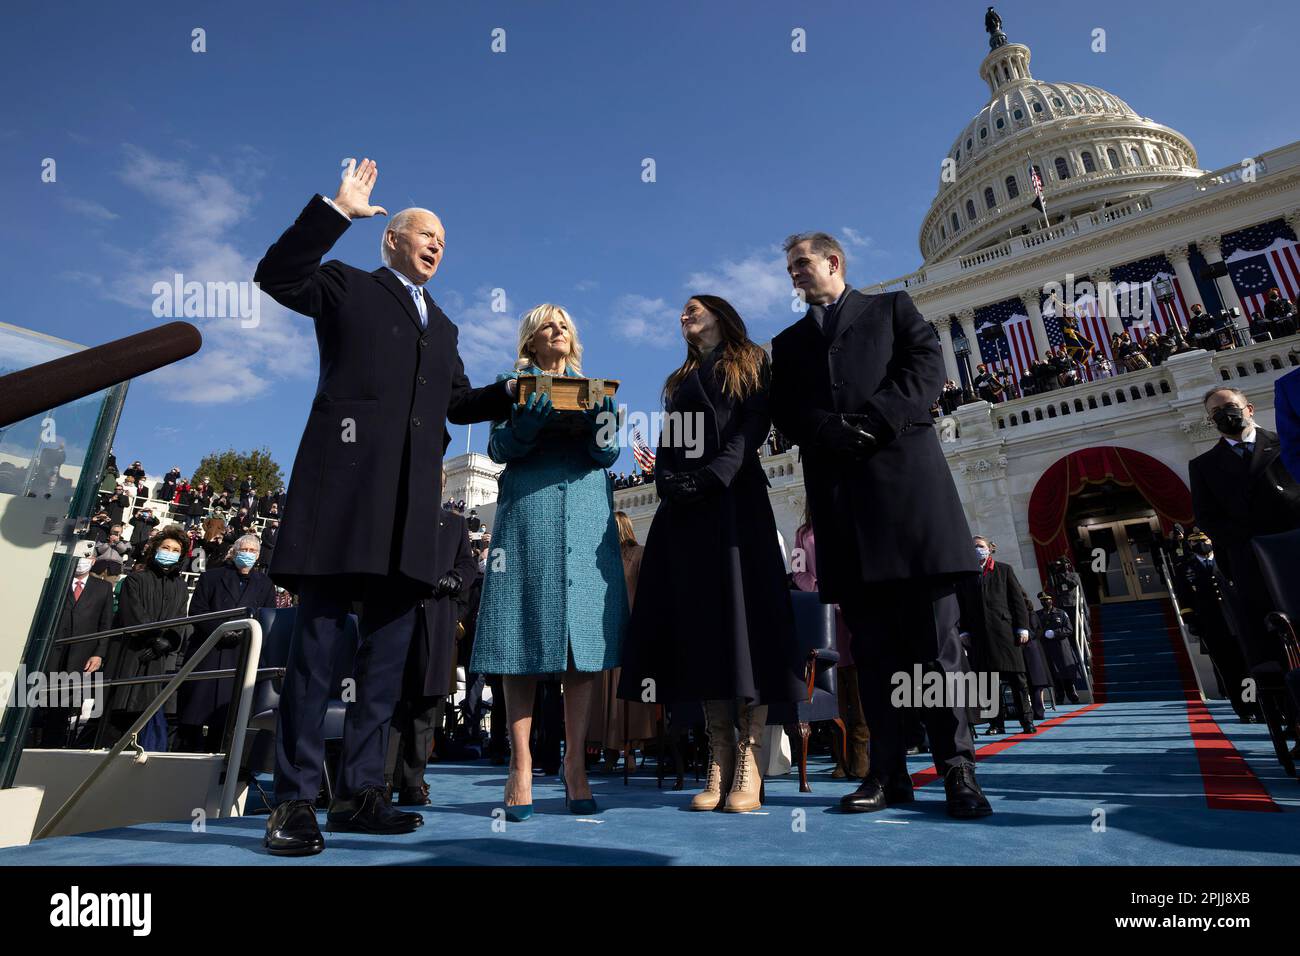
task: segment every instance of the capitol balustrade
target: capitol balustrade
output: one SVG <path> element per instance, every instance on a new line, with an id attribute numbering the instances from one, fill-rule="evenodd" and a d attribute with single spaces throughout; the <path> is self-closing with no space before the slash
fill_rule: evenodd
<path id="1" fill-rule="evenodd" d="M 798 470 L 798 448 L 794 447 L 781 453 L 761 455 L 760 461 L 767 475 L 772 490 L 777 490 L 786 485 L 801 483 L 802 477 Z M 640 509 L 654 510 L 658 506 L 659 498 L 654 483 L 650 483 L 614 490 L 614 508 L 635 517 Z"/>
<path id="2" fill-rule="evenodd" d="M 966 405 L 940 420 L 940 436 L 948 445 L 997 437 L 1005 440 L 1112 425 L 1138 416 L 1167 414 L 1174 409 L 1199 402 L 1207 389 L 1220 382 L 1252 393 L 1257 404 L 1271 405 L 1272 382 L 1300 365 L 1300 336 L 1291 336 L 1219 352 L 1196 350 L 1173 356 L 1161 365 L 992 405 L 982 401 Z"/>
<path id="3" fill-rule="evenodd" d="M 861 291 L 874 293 L 916 290 L 928 285 L 996 266 L 1039 251 L 1045 246 L 1070 241 L 1136 218 L 1167 213 L 1178 206 L 1205 199 L 1207 193 L 1249 188 L 1265 177 L 1291 172 L 1300 167 L 1300 141 L 1254 158 L 1251 166 L 1237 163 L 1164 187 L 1128 201 L 1073 219 L 1008 239 L 994 246 L 927 265 L 924 269 L 865 287 Z M 1183 167 L 1145 166 L 1131 171 L 1144 173 L 1180 171 Z M 1073 185 L 1090 177 L 1105 179 L 1108 172 L 1113 179 L 1114 171 L 1107 170 L 1069 180 Z"/>

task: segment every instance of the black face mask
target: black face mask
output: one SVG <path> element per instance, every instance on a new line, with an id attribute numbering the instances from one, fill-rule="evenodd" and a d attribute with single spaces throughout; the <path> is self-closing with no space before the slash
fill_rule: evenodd
<path id="1" fill-rule="evenodd" d="M 1241 433 L 1245 426 L 1245 419 L 1241 410 L 1231 406 L 1221 406 L 1215 410 L 1211 416 L 1218 430 L 1222 433 L 1228 435 L 1236 435 Z"/>
<path id="2" fill-rule="evenodd" d="M 1213 550 L 1212 545 L 1203 542 L 1199 542 L 1193 546 L 1193 550 L 1200 555 L 1209 555 Z"/>

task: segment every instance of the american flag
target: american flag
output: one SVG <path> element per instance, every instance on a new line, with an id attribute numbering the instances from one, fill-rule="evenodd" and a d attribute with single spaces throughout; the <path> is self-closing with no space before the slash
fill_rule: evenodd
<path id="1" fill-rule="evenodd" d="M 1300 251 L 1283 219 L 1279 219 L 1224 236 L 1223 249 L 1230 276 L 1241 300 L 1247 319 L 1254 311 L 1263 314 L 1268 291 L 1276 287 L 1283 297 L 1295 300 L 1300 293 Z"/>
<path id="2" fill-rule="evenodd" d="M 1017 383 L 1027 372 L 1038 354 L 1028 315 L 1024 313 L 1023 304 L 1019 299 L 1011 299 L 976 310 L 975 320 L 981 355 L 991 370 L 1012 369 Z"/>
<path id="3" fill-rule="evenodd" d="M 1077 326 L 1082 337 L 1090 341 L 1095 348 L 1113 362 L 1115 357 L 1112 353 L 1109 332 L 1096 295 L 1076 295 L 1072 308 L 1066 303 L 1059 303 L 1049 300 L 1043 307 L 1045 328 L 1052 346 L 1063 344 L 1058 306 L 1065 306 L 1077 321 Z M 1091 380 L 1091 367 L 1085 367 L 1085 377 Z"/>
<path id="4" fill-rule="evenodd" d="M 1128 305 L 1127 309 L 1121 308 L 1121 320 L 1134 336 L 1144 336 L 1152 331 L 1161 335 L 1174 324 L 1175 316 L 1183 329 L 1187 328 L 1190 312 L 1181 287 L 1167 259 L 1161 254 L 1117 267 L 1112 274 L 1112 280 L 1116 285 L 1117 298 Z M 1155 298 L 1154 283 L 1161 278 L 1170 281 L 1175 297 L 1166 304 Z"/>
<path id="5" fill-rule="evenodd" d="M 653 472 L 656 455 L 648 446 L 640 432 L 639 428 L 634 428 L 632 440 L 632 452 L 637 465 L 645 472 Z"/>
<path id="6" fill-rule="evenodd" d="M 1029 166 L 1029 173 L 1035 199 L 1031 205 L 1039 210 L 1045 219 L 1047 215 L 1045 199 L 1042 180 L 1037 167 L 1031 163 Z"/>

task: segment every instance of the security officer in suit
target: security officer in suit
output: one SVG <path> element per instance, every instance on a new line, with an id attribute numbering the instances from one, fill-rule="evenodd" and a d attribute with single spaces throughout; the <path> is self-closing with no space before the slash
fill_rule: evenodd
<path id="1" fill-rule="evenodd" d="M 1187 537 L 1188 553 L 1179 561 L 1175 571 L 1176 589 L 1186 623 L 1195 634 L 1213 663 L 1220 691 L 1229 699 L 1236 714 L 1245 722 L 1255 722 L 1259 717 L 1258 704 L 1243 699 L 1244 683 L 1249 674 L 1240 645 L 1232 633 L 1224 613 L 1222 593 L 1212 540 L 1197 529 Z"/>
<path id="2" fill-rule="evenodd" d="M 477 562 L 470 547 L 466 517 L 445 509 L 440 510 L 437 565 L 444 570 L 431 594 L 420 602 L 418 627 L 408 653 L 401 695 L 393 722 L 394 782 L 398 806 L 426 806 L 431 804 L 424 775 L 444 701 L 454 687 L 458 626 L 465 615 L 469 588 L 477 572 Z"/>
<path id="3" fill-rule="evenodd" d="M 786 240 L 787 269 L 793 284 L 810 306 L 805 316 L 773 339 L 772 418 L 781 433 L 800 446 L 816 546 L 821 600 L 839 604 L 851 633 L 865 719 L 871 730 L 871 771 L 859 789 L 841 800 L 843 810 L 866 813 L 914 799 L 906 764 L 905 722 L 909 714 L 925 725 L 936 767 L 944 777 L 948 813 L 958 818 L 984 817 L 992 811 L 975 778 L 972 738 L 964 701 L 943 701 L 943 706 L 897 708 L 891 705 L 892 675 L 918 664 L 928 673 L 965 673 L 966 665 L 958 631 L 957 581 L 975 573 L 967 521 L 928 411 L 945 382 L 939 341 L 905 292 L 866 295 L 845 286 L 843 248 L 833 237 L 821 232 L 793 235 Z"/>
<path id="4" fill-rule="evenodd" d="M 1300 528 L 1300 484 L 1286 469 L 1281 459 L 1278 435 L 1256 426 L 1253 416 L 1254 409 L 1244 392 L 1230 386 L 1212 388 L 1203 399 L 1207 415 L 1223 436 L 1211 449 L 1189 462 L 1189 478 L 1196 523 L 1214 543 L 1217 567 L 1232 584 L 1231 602 L 1240 630 L 1239 636 L 1248 668 L 1281 660 L 1282 648 L 1265 632 L 1264 617 L 1273 610 L 1250 541 L 1259 535 L 1280 533 Z"/>
<path id="5" fill-rule="evenodd" d="M 330 667 L 354 601 L 361 602 L 360 641 L 354 674 L 356 698 L 347 708 L 339 785 L 327 819 L 331 830 L 390 834 L 409 832 L 423 823 L 421 815 L 391 808 L 384 787 L 384 738 L 395 707 L 420 600 L 432 592 L 446 569 L 437 567 L 440 510 L 438 492 L 446 419 L 461 424 L 507 417 L 514 393 L 512 378 L 482 389 L 471 388 L 457 350 L 458 331 L 425 290 L 442 259 L 446 235 L 437 216 L 425 209 L 403 209 L 388 223 L 380 241 L 384 266 L 369 273 L 335 260 L 320 262 L 354 220 L 388 213 L 369 201 L 378 167 L 369 159 L 348 166 L 333 202 L 317 195 L 260 261 L 254 278 L 277 303 L 313 319 L 320 356 L 318 388 L 290 477 L 286 508 L 270 571 L 273 581 L 300 596 L 276 731 L 275 801 L 264 845 L 275 855 L 311 855 L 324 849 L 313 808 L 319 790 L 324 750 L 322 730 L 329 694 Z"/>
<path id="6" fill-rule="evenodd" d="M 94 563 L 89 556 L 78 559 L 54 637 L 58 639 L 88 635 L 110 629 L 113 625 L 113 586 L 103 579 L 89 575 Z M 108 639 L 53 646 L 48 656 L 47 671 L 50 675 L 92 674 L 103 669 L 108 650 Z M 47 706 L 41 714 L 41 746 L 47 748 L 65 747 L 70 743 L 69 726 L 76 708 Z"/>

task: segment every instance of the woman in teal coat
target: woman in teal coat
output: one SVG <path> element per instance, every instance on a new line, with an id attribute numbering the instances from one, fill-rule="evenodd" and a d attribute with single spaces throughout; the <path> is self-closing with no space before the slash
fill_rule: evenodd
<path id="1" fill-rule="evenodd" d="M 504 675 L 505 701 L 511 737 L 511 761 L 505 796 L 507 820 L 526 820 L 532 813 L 530 736 L 537 677 L 562 674 L 566 741 L 562 778 L 566 780 L 566 802 L 571 812 L 589 814 L 597 810 L 585 774 L 585 740 L 595 675 L 618 665 L 628 609 L 618 531 L 613 514 L 612 487 L 607 471 L 619 454 L 616 413 L 612 397 L 590 412 L 557 414 L 548 397 L 533 395 L 526 406 L 516 407 L 509 421 L 494 422 L 488 446 L 489 457 L 506 466 L 500 476 L 491 550 L 488 556 L 470 671 Z M 521 322 L 517 368 L 501 378 L 525 374 L 581 376 L 581 346 L 571 316 L 560 306 L 543 304 L 527 313 Z"/>

